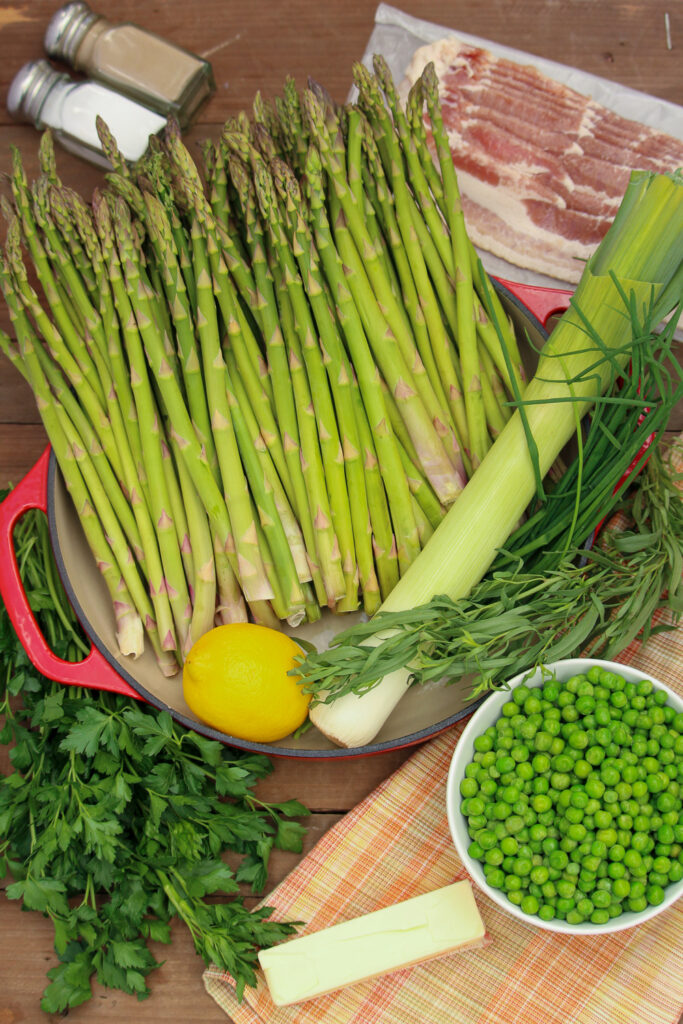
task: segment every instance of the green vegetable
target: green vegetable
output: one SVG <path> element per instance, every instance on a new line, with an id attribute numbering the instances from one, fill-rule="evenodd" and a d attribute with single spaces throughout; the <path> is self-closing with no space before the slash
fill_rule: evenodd
<path id="1" fill-rule="evenodd" d="M 308 654 L 300 666 L 302 684 L 317 700 L 332 703 L 348 692 L 359 695 L 372 690 L 383 676 L 407 665 L 414 684 L 441 679 L 455 684 L 464 677 L 472 679 L 472 700 L 530 665 L 560 659 L 586 648 L 592 655 L 612 658 L 638 636 L 647 641 L 656 609 L 667 608 L 674 624 L 683 610 L 683 504 L 680 499 L 680 480 L 673 472 L 657 441 L 683 391 L 680 368 L 674 360 L 672 376 L 667 376 L 667 362 L 671 357 L 672 324 L 660 337 L 646 335 L 635 348 L 631 371 L 597 406 L 577 458 L 529 518 L 512 535 L 487 576 L 464 598 L 454 601 L 443 594 L 409 611 L 384 612 L 337 635 L 327 650 Z M 630 525 L 623 531 L 604 530 L 601 541 L 588 550 L 584 547 L 599 522 L 620 507 Z M 639 477 L 620 479 L 651 433 L 650 460 Z M 363 643 L 383 628 L 383 641 L 370 649 Z M 644 398 L 648 405 L 648 416 L 641 416 Z"/>
<path id="2" fill-rule="evenodd" d="M 498 719 L 474 740 L 475 753 L 460 784 L 461 810 L 468 823 L 470 856 L 482 862 L 486 880 L 525 913 L 574 923 L 604 924 L 626 912 L 639 912 L 664 901 L 667 887 L 683 878 L 683 811 L 681 758 L 683 743 L 674 708 L 667 704 L 667 693 L 647 681 L 632 684 L 619 675 L 596 666 L 560 684 L 547 672 L 541 685 L 530 689 L 523 681 L 512 689 Z M 549 747 L 545 738 L 550 722 L 556 734 Z M 533 753 L 549 749 L 549 757 Z"/>
<path id="3" fill-rule="evenodd" d="M 272 626 L 318 620 L 322 609 L 377 611 L 426 545 L 481 455 L 512 415 L 508 402 L 519 392 L 518 355 L 509 324 L 471 247 L 459 207 L 438 208 L 458 194 L 449 157 L 444 163 L 447 181 L 425 168 L 425 135 L 403 112 L 386 64 L 378 57 L 374 74 L 358 66 L 354 73 L 361 86 L 358 106 L 339 109 L 314 82 L 300 95 L 291 79 L 273 105 L 257 94 L 251 111 L 228 121 L 220 140 L 203 144 L 204 176 L 172 123 L 135 167 L 127 166 L 106 124 L 98 117 L 97 132 L 114 170 L 89 204 L 59 181 L 49 131 L 40 144 L 40 179 L 29 184 L 17 151 L 13 149 L 9 241 L 0 282 L 20 345 L 0 332 L 0 343 L 32 386 L 51 442 L 72 485 L 95 556 L 113 593 L 124 579 L 132 628 L 118 630 L 129 653 L 151 643 L 163 674 L 177 673 L 192 642 L 216 621 L 239 621 L 248 616 Z M 425 77 L 423 94 L 435 120 L 438 98 Z M 470 458 L 468 425 L 478 448 Z"/>
<path id="4" fill-rule="evenodd" d="M 295 931 L 295 923 L 270 922 L 270 908 L 248 912 L 238 891 L 241 881 L 257 892 L 265 886 L 269 854 L 274 847 L 300 852 L 303 827 L 293 819 L 309 813 L 297 800 L 268 804 L 255 797 L 254 786 L 273 769 L 267 758 L 238 752 L 176 725 L 168 714 L 112 694 L 52 684 L 33 669 L 14 632 L 5 608 L 0 608 L 0 662 L 4 723 L 0 738 L 10 749 L 13 771 L 0 781 L 0 876 L 13 875 L 5 895 L 51 918 L 59 964 L 48 972 L 49 982 L 40 1005 L 46 1013 L 60 1013 L 89 999 L 93 974 L 101 984 L 148 997 L 147 975 L 158 965 L 147 945 L 148 940 L 170 942 L 170 922 L 177 916 L 189 927 L 197 954 L 231 972 L 240 992 L 253 983 L 258 947 L 274 944 Z M 88 651 L 55 571 L 44 514 L 34 511 L 21 518 L 13 537 L 26 592 L 50 647 L 63 659 L 77 661 Z M 226 849 L 243 855 L 235 873 L 220 858 Z"/>

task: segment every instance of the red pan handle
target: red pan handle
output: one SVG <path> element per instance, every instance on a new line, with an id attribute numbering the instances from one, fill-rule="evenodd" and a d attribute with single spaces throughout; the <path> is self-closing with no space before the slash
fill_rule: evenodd
<path id="1" fill-rule="evenodd" d="M 497 278 L 501 284 L 520 300 L 536 317 L 547 330 L 550 317 L 564 313 L 569 307 L 572 290 L 553 288 L 520 283 L 501 278 Z"/>
<path id="2" fill-rule="evenodd" d="M 94 645 L 84 660 L 73 664 L 58 658 L 49 648 L 30 607 L 21 579 L 13 544 L 13 532 L 15 524 L 22 515 L 33 508 L 47 512 L 47 485 L 50 448 L 49 445 L 29 472 L 0 505 L 0 593 L 16 632 L 34 667 L 45 676 L 62 683 L 110 691 L 138 699 L 140 695 L 122 678 Z"/>

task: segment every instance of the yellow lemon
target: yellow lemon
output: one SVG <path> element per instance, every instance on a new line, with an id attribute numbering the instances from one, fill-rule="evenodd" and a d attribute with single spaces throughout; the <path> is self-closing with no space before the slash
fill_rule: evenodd
<path id="1" fill-rule="evenodd" d="M 236 623 L 216 627 L 204 634 L 191 648 L 183 667 L 183 690 L 186 703 L 202 722 L 234 737 L 255 742 L 272 742 L 287 736 L 305 721 L 311 696 L 303 693 L 295 678 L 287 673 L 296 666 L 294 657 L 301 654 L 301 649 L 291 638 L 275 629 L 251 623 Z"/>

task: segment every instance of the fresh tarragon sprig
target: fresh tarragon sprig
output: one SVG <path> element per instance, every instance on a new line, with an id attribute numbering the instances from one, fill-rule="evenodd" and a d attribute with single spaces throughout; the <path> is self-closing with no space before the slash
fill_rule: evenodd
<path id="1" fill-rule="evenodd" d="M 271 921 L 269 908 L 249 912 L 239 893 L 240 881 L 257 893 L 264 888 L 272 848 L 301 852 L 303 827 L 296 819 L 309 812 L 296 800 L 268 804 L 255 797 L 254 786 L 273 769 L 267 757 L 231 749 L 176 724 L 169 714 L 113 694 L 58 685 L 42 677 L 31 665 L 13 630 L 5 609 L 0 606 L 0 713 L 5 715 L 0 742 L 11 746 L 12 773 L 0 778 L 0 878 L 12 874 L 5 895 L 51 918 L 59 964 L 48 972 L 49 982 L 40 1004 L 45 1012 L 60 1012 L 89 1000 L 93 975 L 102 984 L 145 998 L 149 993 L 147 976 L 157 965 L 147 941 L 169 942 L 171 919 L 178 917 L 189 927 L 198 955 L 232 973 L 240 993 L 253 982 L 258 948 L 276 943 L 294 931 L 296 924 Z M 27 594 L 53 650 L 62 658 L 78 661 L 86 648 L 55 571 L 42 512 L 25 515 L 15 531 L 15 545 Z M 220 857 L 227 849 L 242 855 L 240 866 L 234 873 Z"/>
<path id="2" fill-rule="evenodd" d="M 581 650 L 610 660 L 637 638 L 645 641 L 655 631 L 674 627 L 683 611 L 683 506 L 679 478 L 656 447 L 641 477 L 620 505 L 629 523 L 625 530 L 605 529 L 600 543 L 589 550 L 571 547 L 555 568 L 529 572 L 519 565 L 490 573 L 473 590 L 469 597 L 455 601 L 441 595 L 409 612 L 381 613 L 369 622 L 357 624 L 337 636 L 327 651 L 308 655 L 302 665 L 302 685 L 321 701 L 334 700 L 348 691 L 361 695 L 396 668 L 410 666 L 414 685 L 440 679 L 450 684 L 466 679 L 470 688 L 468 699 L 473 701 L 515 674 L 534 665 L 576 655 Z M 364 647 L 362 642 L 386 628 L 387 638 L 373 648 Z M 656 611 L 669 612 L 653 625 Z"/>

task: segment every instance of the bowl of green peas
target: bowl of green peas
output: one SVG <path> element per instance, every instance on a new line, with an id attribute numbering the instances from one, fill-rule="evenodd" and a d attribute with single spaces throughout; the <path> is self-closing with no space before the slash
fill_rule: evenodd
<path id="1" fill-rule="evenodd" d="M 447 783 L 447 814 L 455 846 L 470 876 L 498 905 L 521 920 L 547 930 L 575 934 L 594 934 L 629 929 L 668 909 L 683 893 L 683 700 L 665 684 L 629 666 L 602 660 L 577 658 L 558 662 L 515 676 L 505 687 L 493 692 L 472 716 L 455 748 Z"/>

